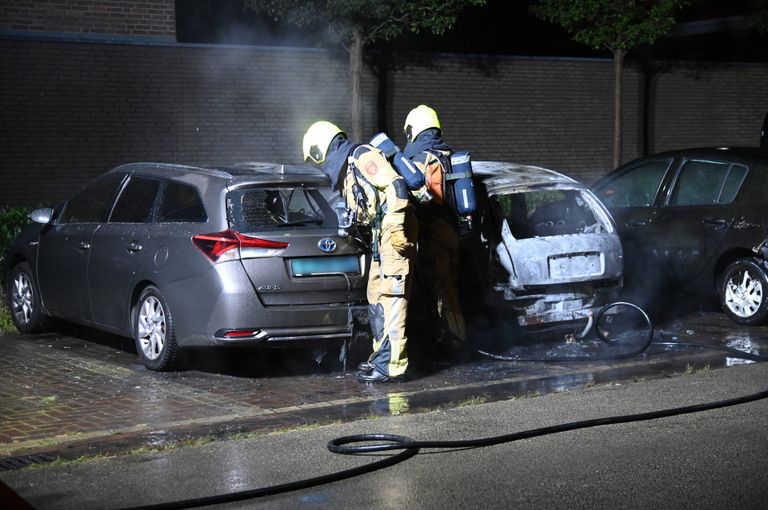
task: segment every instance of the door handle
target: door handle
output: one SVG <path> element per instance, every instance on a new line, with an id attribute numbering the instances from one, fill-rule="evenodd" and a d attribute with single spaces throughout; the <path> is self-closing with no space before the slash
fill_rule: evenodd
<path id="1" fill-rule="evenodd" d="M 645 221 L 637 221 L 635 222 L 630 222 L 626 223 L 626 226 L 629 227 L 642 227 L 647 226 L 648 223 Z"/>
<path id="2" fill-rule="evenodd" d="M 132 253 L 141 251 L 143 248 L 143 246 L 137 242 L 132 242 L 125 246 L 127 250 L 128 251 Z"/>
<path id="3" fill-rule="evenodd" d="M 90 249 L 91 245 L 90 243 L 84 241 L 80 241 L 80 242 L 78 245 L 78 250 L 82 251 L 86 251 Z"/>
<path id="4" fill-rule="evenodd" d="M 722 226 L 726 225 L 727 221 L 723 219 L 705 219 L 703 220 L 702 220 L 704 224 L 708 225 L 717 226 Z"/>

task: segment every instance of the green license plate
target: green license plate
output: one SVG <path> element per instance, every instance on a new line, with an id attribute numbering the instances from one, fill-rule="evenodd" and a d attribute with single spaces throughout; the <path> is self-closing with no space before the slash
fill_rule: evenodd
<path id="1" fill-rule="evenodd" d="M 352 273 L 359 274 L 360 271 L 358 258 L 352 254 L 348 256 L 336 256 L 320 257 L 298 258 L 291 260 L 292 276 L 308 276 L 325 275 L 339 273 Z"/>

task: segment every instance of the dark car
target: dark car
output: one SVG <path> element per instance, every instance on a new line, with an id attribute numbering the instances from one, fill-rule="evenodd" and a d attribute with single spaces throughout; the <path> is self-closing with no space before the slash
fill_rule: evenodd
<path id="1" fill-rule="evenodd" d="M 351 309 L 364 303 L 367 260 L 361 243 L 340 232 L 327 177 L 314 168 L 257 163 L 225 168 L 208 168 L 152 163 L 123 164 L 89 183 L 58 208 L 38 210 L 29 215 L 35 222 L 25 228 L 7 253 L 7 298 L 13 321 L 21 333 L 42 331 L 51 316 L 134 338 L 141 361 L 151 369 L 171 369 L 177 364 L 179 348 L 239 344 L 267 346 L 293 345 L 303 340 L 340 343 L 352 334 Z"/>
<path id="2" fill-rule="evenodd" d="M 624 246 L 626 269 L 625 286 L 641 304 L 659 307 L 667 296 L 684 292 L 705 297 L 717 295 L 724 311 L 736 322 L 746 324 L 763 323 L 768 315 L 768 267 L 759 247 L 768 234 L 768 150 L 759 148 L 706 148 L 664 152 L 630 162 L 599 180 L 593 187 L 597 195 L 611 211 L 618 225 Z"/>

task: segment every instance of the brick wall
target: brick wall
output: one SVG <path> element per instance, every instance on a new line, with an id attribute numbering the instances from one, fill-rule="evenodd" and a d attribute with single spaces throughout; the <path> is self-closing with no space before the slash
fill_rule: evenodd
<path id="1" fill-rule="evenodd" d="M 337 82 L 345 73 L 346 61 L 333 59 L 318 51 L 292 52 L 228 48 L 186 48 L 163 46 L 0 41 L 0 66 L 6 78 L 0 82 L 0 100 L 4 106 L 0 114 L 0 203 L 61 199 L 76 186 L 120 163 L 135 161 L 185 162 L 202 164 L 257 160 L 297 161 L 301 156 L 301 135 L 308 124 L 319 117 L 330 117 L 347 124 L 349 116 L 337 117 L 336 112 L 348 112 L 345 91 Z"/>
<path id="2" fill-rule="evenodd" d="M 175 9 L 174 0 L 15 0 L 0 3 L 0 29 L 15 30 L 19 31 L 91 33 L 118 35 L 175 37 Z"/>
<path id="3" fill-rule="evenodd" d="M 589 60 L 540 59 L 501 57 L 480 60 L 476 57 L 445 56 L 425 64 L 410 66 L 395 73 L 391 105 L 388 117 L 394 120 L 392 132 L 402 132 L 402 120 L 413 105 L 423 102 L 432 106 L 439 112 L 446 141 L 455 147 L 470 148 L 475 159 L 507 160 L 543 166 L 567 172 L 585 180 L 604 174 L 611 164 L 612 144 L 612 67 L 608 60 Z M 637 142 L 637 76 L 630 71 L 625 80 L 625 116 L 624 153 L 631 158 L 639 153 Z"/>
<path id="4" fill-rule="evenodd" d="M 759 145 L 759 135 L 763 120 L 768 110 L 768 64 L 706 64 L 694 65 L 688 64 L 667 71 L 657 76 L 651 84 L 654 97 L 652 116 L 652 139 L 651 151 L 659 151 L 683 146 L 740 145 Z"/>
<path id="5" fill-rule="evenodd" d="M 345 126 L 350 122 L 346 54 L 318 50 L 163 44 L 111 44 L 0 37 L 0 190 L 0 205 L 53 203 L 66 197 L 76 186 L 118 164 L 144 160 L 203 164 L 258 160 L 299 163 L 302 133 L 312 121 L 324 118 Z M 403 144 L 402 121 L 410 108 L 422 102 L 434 106 L 441 116 L 447 141 L 457 148 L 470 150 L 475 159 L 496 159 L 548 166 L 590 183 L 611 168 L 612 100 L 611 61 L 434 55 L 427 59 L 401 56 L 389 71 L 378 76 L 369 69 L 364 76 L 365 130 L 371 134 L 383 126 L 399 144 Z M 768 64 L 675 66 L 657 74 L 651 82 L 650 147 L 652 151 L 695 145 L 756 145 L 768 102 Z M 625 79 L 625 114 L 624 161 L 642 153 L 642 75 L 627 67 Z"/>

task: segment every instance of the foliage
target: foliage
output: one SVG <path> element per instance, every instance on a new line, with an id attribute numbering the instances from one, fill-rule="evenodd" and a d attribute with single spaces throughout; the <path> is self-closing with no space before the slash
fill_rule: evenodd
<path id="1" fill-rule="evenodd" d="M 4 207 L 0 209 L 0 267 L 2 267 L 3 258 L 7 249 L 19 233 L 22 227 L 30 221 L 27 216 L 33 208 L 26 207 Z"/>
<path id="2" fill-rule="evenodd" d="M 15 327 L 12 321 L 9 309 L 7 308 L 5 298 L 5 289 L 2 287 L 0 287 L 0 335 L 10 331 L 15 331 Z"/>
<path id="3" fill-rule="evenodd" d="M 321 23 L 327 27 L 329 40 L 349 46 L 353 31 L 361 31 L 364 45 L 377 40 L 390 40 L 400 35 L 405 30 L 418 33 L 421 29 L 428 29 L 436 35 L 441 35 L 455 23 L 459 12 L 464 6 L 480 6 L 485 4 L 485 0 L 422 0 L 415 2 L 408 0 L 244 0 L 245 7 L 268 15 L 277 21 L 285 21 L 299 27 L 307 27 L 316 23 Z"/>
<path id="4" fill-rule="evenodd" d="M 752 0 L 751 5 L 751 13 L 749 19 L 750 25 L 760 33 L 764 34 L 768 34 L 768 0 Z"/>
<path id="5" fill-rule="evenodd" d="M 640 44 L 650 44 L 669 31 L 675 23 L 673 14 L 691 1 L 689 0 L 541 0 L 529 9 L 536 16 L 564 27 L 572 36 L 574 40 L 590 46 L 596 49 L 606 48 L 614 52 L 621 50 L 627 51 Z"/>
<path id="6" fill-rule="evenodd" d="M 484 5 L 486 0 L 422 0 L 415 2 L 408 0 L 243 0 L 245 8 L 266 14 L 276 21 L 285 21 L 298 27 L 321 26 L 327 30 L 327 37 L 331 42 L 339 43 L 348 50 L 350 56 L 349 69 L 351 108 L 351 135 L 354 140 L 361 140 L 363 134 L 362 75 L 364 46 L 378 40 L 390 40 L 400 35 L 405 30 L 418 33 L 421 29 L 428 29 L 436 35 L 441 35 L 455 23 L 459 12 L 463 7 Z"/>

